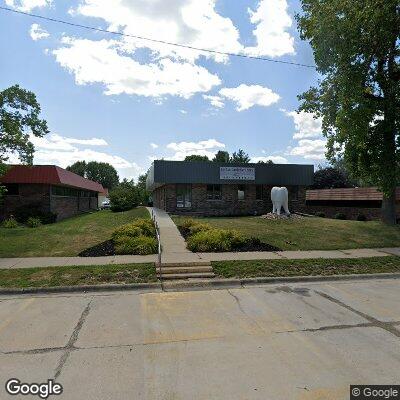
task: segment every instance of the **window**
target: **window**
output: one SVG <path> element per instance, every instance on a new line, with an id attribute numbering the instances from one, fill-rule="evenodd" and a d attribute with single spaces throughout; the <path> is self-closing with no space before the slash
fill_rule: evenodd
<path id="1" fill-rule="evenodd" d="M 221 185 L 207 185 L 207 199 L 210 200 L 221 200 L 222 196 L 221 195 Z"/>
<path id="2" fill-rule="evenodd" d="M 244 200 L 245 198 L 245 185 L 238 185 L 238 200 Z"/>
<path id="3" fill-rule="evenodd" d="M 176 207 L 179 208 L 191 208 L 191 200 L 192 196 L 191 185 L 189 184 L 177 184 L 176 187 Z"/>
<path id="4" fill-rule="evenodd" d="M 5 194 L 8 195 L 19 195 L 19 185 L 17 184 L 5 184 L 6 192 Z"/>
<path id="5" fill-rule="evenodd" d="M 261 185 L 256 185 L 256 200 L 263 200 L 263 193 L 264 195 L 263 190 L 263 186 Z"/>
<path id="6" fill-rule="evenodd" d="M 73 188 L 58 186 L 52 186 L 51 190 L 52 194 L 52 195 L 57 196 L 76 197 L 78 197 L 78 190 Z"/>

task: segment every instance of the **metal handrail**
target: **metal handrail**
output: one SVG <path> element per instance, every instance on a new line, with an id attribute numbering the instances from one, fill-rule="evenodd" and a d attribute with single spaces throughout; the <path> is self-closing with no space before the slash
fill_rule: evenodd
<path id="1" fill-rule="evenodd" d="M 161 272 L 161 258 L 162 248 L 161 244 L 159 227 L 157 222 L 155 216 L 154 210 L 152 208 L 151 213 L 152 219 L 155 226 L 156 233 L 158 244 L 158 266 L 160 270 L 160 274 Z"/>

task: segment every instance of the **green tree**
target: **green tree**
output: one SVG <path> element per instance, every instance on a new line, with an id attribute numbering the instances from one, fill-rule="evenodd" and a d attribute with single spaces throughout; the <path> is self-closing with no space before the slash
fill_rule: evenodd
<path id="1" fill-rule="evenodd" d="M 150 194 L 147 190 L 146 187 L 147 173 L 139 176 L 138 179 L 137 187 L 140 200 L 140 203 L 146 205 L 148 204 L 150 196 Z"/>
<path id="2" fill-rule="evenodd" d="M 335 168 L 331 167 L 327 167 L 325 168 L 319 168 L 314 174 L 314 182 L 312 188 L 315 189 L 343 188 L 353 187 L 352 186 L 346 175 L 341 171 Z"/>
<path id="3" fill-rule="evenodd" d="M 73 164 L 69 166 L 66 168 L 67 170 L 83 177 L 86 177 L 86 172 L 87 166 L 86 161 L 78 161 Z"/>
<path id="4" fill-rule="evenodd" d="M 5 162 L 7 162 L 9 153 L 17 153 L 22 163 L 31 164 L 33 163 L 34 146 L 30 140 L 30 135 L 37 137 L 42 137 L 49 132 L 46 121 L 39 118 L 41 108 L 33 92 L 23 89 L 18 85 L 14 85 L 0 92 L 0 175 L 4 174 L 6 170 Z"/>
<path id="5" fill-rule="evenodd" d="M 197 155 L 193 154 L 195 155 L 189 155 L 185 157 L 184 161 L 199 161 L 206 162 L 210 161 L 208 157 L 206 156 Z"/>
<path id="6" fill-rule="evenodd" d="M 128 210 L 137 207 L 139 204 L 139 197 L 137 188 L 135 186 L 125 185 L 119 185 L 110 191 L 109 195 L 110 201 L 111 210 L 115 212 L 127 211 Z"/>
<path id="7" fill-rule="evenodd" d="M 230 157 L 229 153 L 226 151 L 221 151 L 221 150 L 217 152 L 212 160 L 213 162 L 228 163 L 229 163 Z"/>
<path id="8" fill-rule="evenodd" d="M 327 147 L 327 157 L 331 162 L 336 156 L 343 157 L 353 176 L 375 183 L 383 193 L 382 212 L 383 220 L 390 224 L 395 223 L 395 187 L 399 183 L 400 73 L 400 8 L 398 0 L 366 0 L 362 1 L 346 0 L 301 0 L 303 13 L 296 16 L 302 39 L 309 40 L 313 49 L 317 69 L 321 76 L 317 86 L 312 88 L 298 97 L 302 102 L 300 110 L 311 112 L 323 118 L 323 133 L 328 138 Z"/>
<path id="9" fill-rule="evenodd" d="M 113 166 L 108 163 L 102 162 L 90 161 L 92 162 L 87 163 L 86 170 L 86 178 L 95 181 L 101 184 L 104 188 L 112 189 L 117 186 L 119 182 L 119 178 L 118 174 L 116 170 Z"/>
<path id="10" fill-rule="evenodd" d="M 245 150 L 239 149 L 238 152 L 234 152 L 231 157 L 230 162 L 235 163 L 248 163 L 250 162 L 250 158 L 248 154 L 243 151 Z"/>

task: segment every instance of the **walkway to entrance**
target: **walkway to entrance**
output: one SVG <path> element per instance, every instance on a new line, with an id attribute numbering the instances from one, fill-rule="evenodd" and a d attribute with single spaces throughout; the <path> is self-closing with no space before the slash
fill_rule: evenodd
<path id="1" fill-rule="evenodd" d="M 199 255 L 193 253 L 186 248 L 186 243 L 175 224 L 167 213 L 163 210 L 156 208 L 149 208 L 150 213 L 155 220 L 158 226 L 162 251 L 161 256 L 161 264 L 160 275 L 167 279 L 213 277 L 211 263 L 207 260 L 202 260 Z"/>

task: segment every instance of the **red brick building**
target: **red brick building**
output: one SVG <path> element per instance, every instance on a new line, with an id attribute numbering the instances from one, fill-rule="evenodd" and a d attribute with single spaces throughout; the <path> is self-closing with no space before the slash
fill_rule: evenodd
<path id="1" fill-rule="evenodd" d="M 10 167 L 5 175 L 0 178 L 1 185 L 5 186 L 7 191 L 0 206 L 0 217 L 5 218 L 15 213 L 19 208 L 24 206 L 37 208 L 44 212 L 51 212 L 57 215 L 57 220 L 59 220 L 73 216 L 80 213 L 98 209 L 98 193 L 105 191 L 101 184 L 84 178 L 78 175 L 54 165 L 37 165 L 33 166 L 19 165 L 15 165 Z"/>

